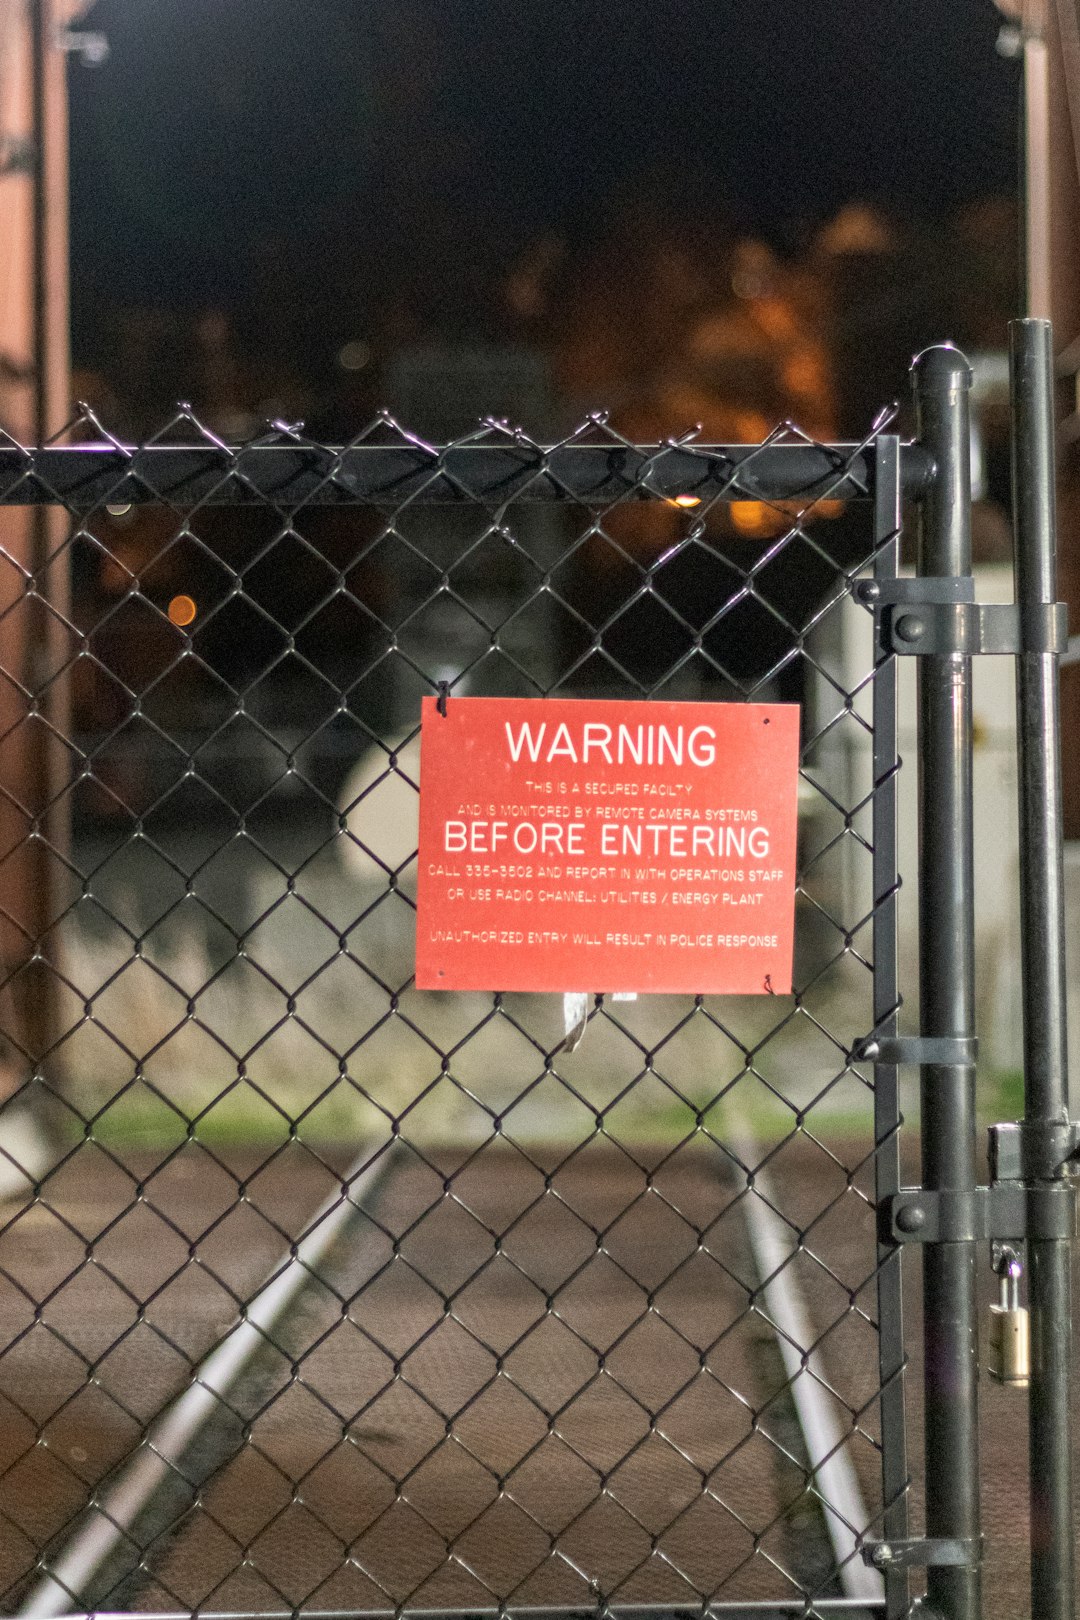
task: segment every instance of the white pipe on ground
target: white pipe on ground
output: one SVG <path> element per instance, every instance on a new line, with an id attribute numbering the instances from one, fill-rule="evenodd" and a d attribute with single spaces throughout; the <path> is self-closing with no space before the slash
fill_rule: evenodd
<path id="1" fill-rule="evenodd" d="M 319 1209 L 291 1258 L 273 1273 L 251 1301 L 244 1316 L 195 1369 L 189 1387 L 165 1409 L 112 1481 L 94 1496 L 80 1523 L 18 1613 L 27 1620 L 54 1620 L 86 1601 L 86 1590 L 121 1542 L 132 1538 L 139 1518 L 157 1490 L 180 1468 L 184 1456 L 203 1429 L 219 1414 L 222 1403 L 283 1317 L 320 1269 L 331 1249 L 356 1214 L 371 1203 L 397 1163 L 402 1148 L 395 1141 L 372 1163 L 366 1153 L 342 1179 L 342 1189 L 336 1190 Z"/>
<path id="2" fill-rule="evenodd" d="M 840 1423 L 820 1352 L 811 1348 L 818 1339 L 788 1260 L 795 1251 L 790 1228 L 777 1213 L 766 1172 L 754 1168 L 742 1206 L 766 1315 L 775 1327 L 777 1340 L 845 1596 L 850 1599 L 880 1606 L 885 1596 L 881 1573 L 862 1562 L 856 1532 L 869 1530 L 871 1521 L 846 1442 L 851 1432 Z M 743 1119 L 727 1106 L 723 1117 L 726 1142 L 748 1171 L 756 1162 L 753 1138 Z"/>

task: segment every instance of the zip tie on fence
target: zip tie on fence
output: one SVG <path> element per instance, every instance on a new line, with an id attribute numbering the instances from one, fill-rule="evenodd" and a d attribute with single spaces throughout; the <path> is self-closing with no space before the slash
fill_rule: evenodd
<path id="1" fill-rule="evenodd" d="M 574 1052 L 580 1047 L 588 1024 L 589 1012 L 589 994 L 585 992 L 566 992 L 563 996 L 563 1011 L 565 1036 L 560 1049 L 568 1053 Z"/>

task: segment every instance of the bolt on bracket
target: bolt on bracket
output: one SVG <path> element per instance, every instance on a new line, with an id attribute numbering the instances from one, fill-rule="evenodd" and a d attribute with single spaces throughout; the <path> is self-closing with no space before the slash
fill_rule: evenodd
<path id="1" fill-rule="evenodd" d="M 856 599 L 875 610 L 881 647 L 884 651 L 906 656 L 949 655 L 1015 655 L 1025 653 L 1064 653 L 1068 645 L 1068 610 L 1064 603 L 979 603 L 974 600 L 974 582 L 970 576 L 944 577 L 922 576 L 880 581 L 860 580 L 855 587 Z"/>

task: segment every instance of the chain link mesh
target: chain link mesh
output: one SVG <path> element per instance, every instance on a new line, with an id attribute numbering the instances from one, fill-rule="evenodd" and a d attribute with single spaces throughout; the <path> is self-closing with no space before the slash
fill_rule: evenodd
<path id="1" fill-rule="evenodd" d="M 456 446 L 427 447 L 382 416 L 346 449 L 327 450 L 280 424 L 254 446 L 225 447 L 185 408 L 147 447 L 121 447 L 87 414 L 57 442 L 99 446 L 91 482 L 42 453 L 1 445 L 0 660 L 3 1008 L 0 1414 L 1 1584 L 13 1610 L 49 1569 L 69 1609 L 398 1611 L 770 1602 L 801 1614 L 847 1590 L 830 1534 L 840 1520 L 856 1541 L 882 1522 L 872 1079 L 848 1054 L 873 1023 L 872 637 L 850 583 L 876 556 L 866 468 L 881 421 L 863 446 L 817 447 L 789 426 L 735 458 L 684 440 L 633 447 L 598 416 L 554 449 L 491 421 Z M 592 999 L 584 1040 L 566 1052 L 558 997 L 424 993 L 413 988 L 419 699 L 442 688 L 452 694 L 798 701 L 803 712 L 795 993 L 792 997 Z M 801 1379 L 829 1411 L 866 1511 L 827 1498 L 792 1396 Z M 383 449 L 416 457 L 408 489 L 356 492 L 350 455 Z M 825 456 L 809 491 L 768 495 L 769 456 L 799 446 Z M 505 449 L 516 470 L 509 497 L 471 487 L 452 453 Z M 287 450 L 308 470 L 302 499 L 251 469 Z M 767 1291 L 780 1275 L 803 1302 L 807 1341 L 795 1343 Z M 622 486 L 599 497 L 566 471 L 585 450 Z M 782 1251 L 764 1268 L 751 1205 L 767 1210 Z M 175 476 L 170 451 L 202 454 L 198 499 Z M 95 1546 L 72 1581 L 71 1536 Z"/>

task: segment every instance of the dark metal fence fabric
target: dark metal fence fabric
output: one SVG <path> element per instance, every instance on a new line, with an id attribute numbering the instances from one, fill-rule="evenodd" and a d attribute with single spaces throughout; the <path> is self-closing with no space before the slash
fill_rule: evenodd
<path id="1" fill-rule="evenodd" d="M 926 483 L 927 459 L 878 423 L 863 445 L 818 446 L 786 426 L 762 446 L 630 445 L 598 417 L 555 448 L 491 423 L 456 445 L 429 447 L 382 417 L 349 447 L 328 449 L 281 425 L 253 446 L 222 446 L 186 409 L 148 446 L 118 445 L 89 417 L 42 451 L 0 445 L 0 936 L 7 1099 L 0 1111 L 0 1579 L 7 1611 L 457 1611 L 744 1606 L 802 1615 L 881 1601 L 881 1578 L 858 1555 L 862 1538 L 903 1534 L 905 1489 L 898 1258 L 877 1248 L 875 1201 L 897 1185 L 897 1093 L 850 1056 L 863 1035 L 896 1028 L 893 661 L 876 653 L 855 576 L 896 571 L 899 492 Z M 583 1039 L 568 1050 L 561 997 L 417 992 L 412 975 L 420 697 L 471 695 L 798 701 L 803 721 L 795 995 L 591 999 Z M 39 513 L 26 545 L 3 525 Z"/>

